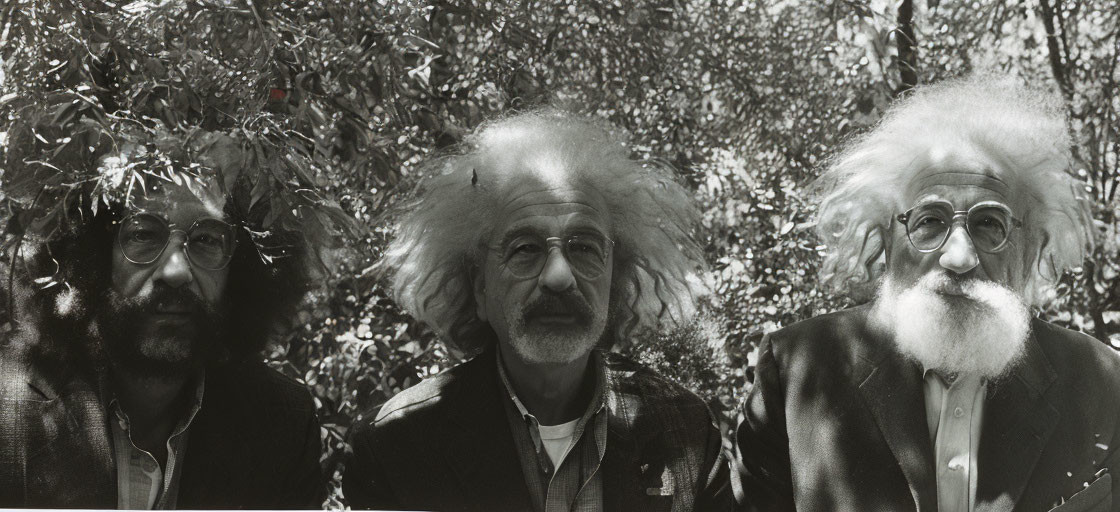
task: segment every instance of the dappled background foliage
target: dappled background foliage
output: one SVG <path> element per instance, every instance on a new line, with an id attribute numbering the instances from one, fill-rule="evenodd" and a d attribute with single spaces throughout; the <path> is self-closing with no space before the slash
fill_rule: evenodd
<path id="1" fill-rule="evenodd" d="M 817 286 L 815 277 L 822 247 L 810 232 L 813 205 L 805 190 L 838 143 L 876 122 L 889 103 L 915 85 L 980 69 L 1006 72 L 1064 95 L 1075 136 L 1075 169 L 1092 197 L 1100 243 L 1081 273 L 1064 278 L 1059 301 L 1042 314 L 1062 324 L 1087 331 L 1106 343 L 1120 344 L 1120 217 L 1116 198 L 1120 61 L 1120 6 L 1111 0 L 844 1 L 657 0 L 412 2 L 408 1 L 228 0 L 191 1 L 15 0 L 0 9 L 0 128 L 6 180 L 15 179 L 11 169 L 78 155 L 93 139 L 77 137 L 84 130 L 178 147 L 203 139 L 186 158 L 253 171 L 274 222 L 348 240 L 324 255 L 323 283 L 268 354 L 269 363 L 311 387 L 323 421 L 324 467 L 336 492 L 352 421 L 404 388 L 457 362 L 449 351 L 393 304 L 370 270 L 391 233 L 387 211 L 416 185 L 413 171 L 422 157 L 457 142 L 480 121 L 509 110 L 550 104 L 608 119 L 631 134 L 635 156 L 660 158 L 676 166 L 702 206 L 704 240 L 713 295 L 702 319 L 693 326 L 630 346 L 627 351 L 704 396 L 732 427 L 751 378 L 752 350 L 763 332 L 867 298 L 842 298 Z M 304 204 L 339 208 L 355 220 L 290 213 Z M 78 186 L 59 170 L 39 164 L 30 188 L 45 179 Z M 34 194 L 5 196 L 5 221 L 34 201 Z M 42 134 L 11 129 L 34 115 Z"/>

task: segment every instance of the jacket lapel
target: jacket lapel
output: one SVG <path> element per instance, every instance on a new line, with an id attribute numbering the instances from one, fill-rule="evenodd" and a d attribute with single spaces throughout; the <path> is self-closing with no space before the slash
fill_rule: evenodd
<path id="1" fill-rule="evenodd" d="M 978 475 L 976 503 L 976 512 L 1011 511 L 1019 499 L 1059 418 L 1058 410 L 1044 398 L 1044 393 L 1058 377 L 1032 334 L 1027 343 L 1025 358 L 1008 379 L 991 386 L 984 409 L 983 421 L 977 465 Z"/>
<path id="2" fill-rule="evenodd" d="M 239 411 L 231 411 L 226 402 L 227 397 L 216 393 L 213 385 L 207 387 L 201 408 L 187 430 L 186 447 L 183 459 L 176 506 L 180 508 L 231 508 L 245 505 L 237 498 L 250 494 L 248 489 L 237 487 L 245 484 L 243 477 L 238 477 L 239 473 L 250 470 L 245 464 L 252 464 L 252 450 L 246 448 L 254 445 L 251 429 L 245 429 L 243 425 L 252 425 L 251 420 L 234 416 Z"/>
<path id="3" fill-rule="evenodd" d="M 856 371 L 856 377 L 862 379 L 859 387 L 884 439 L 897 461 L 909 484 L 914 501 L 919 511 L 937 511 L 936 482 L 933 465 L 934 461 L 924 406 L 921 378 L 916 366 L 898 357 L 887 357 L 894 352 L 885 349 L 886 340 L 877 336 L 864 345 L 872 350 L 862 356 Z"/>
<path id="4" fill-rule="evenodd" d="M 609 367 L 605 367 L 604 389 L 608 424 L 606 448 L 599 471 L 602 476 L 603 496 L 603 511 L 624 511 L 637 510 L 653 512 L 670 511 L 677 498 L 676 494 L 683 491 L 677 485 L 691 485 L 691 482 L 675 482 L 668 455 L 664 452 L 660 437 L 663 432 L 642 427 L 648 423 L 640 422 L 637 417 L 641 407 L 635 409 L 632 404 L 616 387 L 616 377 Z"/>
<path id="5" fill-rule="evenodd" d="M 105 410 L 95 388 L 84 379 L 73 378 L 53 397 L 54 391 L 42 382 L 33 381 L 29 384 L 50 399 L 44 402 L 27 401 L 19 403 L 27 424 L 42 430 L 28 440 L 39 439 L 41 444 L 29 446 L 27 453 L 26 480 L 28 505 L 70 508 L 117 508 L 116 471 L 112 456 Z"/>
<path id="6" fill-rule="evenodd" d="M 455 395 L 447 398 L 451 407 L 446 432 L 451 449 L 448 455 L 449 463 L 462 485 L 463 503 L 470 503 L 473 510 L 512 511 L 528 511 L 533 509 L 503 404 L 499 379 L 496 368 L 497 360 L 493 350 L 487 350 L 468 363 L 471 371 L 464 372 L 463 381 L 456 389 Z"/>

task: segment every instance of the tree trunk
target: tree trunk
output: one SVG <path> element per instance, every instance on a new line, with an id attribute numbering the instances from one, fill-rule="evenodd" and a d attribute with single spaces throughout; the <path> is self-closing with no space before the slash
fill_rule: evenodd
<path id="1" fill-rule="evenodd" d="M 899 5 L 897 16 L 897 28 L 895 32 L 898 51 L 898 63 L 900 78 L 900 83 L 895 92 L 896 97 L 917 85 L 915 35 L 913 24 L 913 0 L 902 0 Z"/>
<path id="2" fill-rule="evenodd" d="M 1067 101 L 1071 98 L 1072 91 L 1070 87 L 1066 66 L 1066 59 L 1060 46 L 1060 36 L 1057 32 L 1055 21 L 1057 10 L 1061 10 L 1061 0 L 1056 0 L 1052 5 L 1050 0 L 1039 0 L 1039 5 L 1047 37 L 1048 58 L 1053 75 L 1058 84 L 1061 91 Z"/>

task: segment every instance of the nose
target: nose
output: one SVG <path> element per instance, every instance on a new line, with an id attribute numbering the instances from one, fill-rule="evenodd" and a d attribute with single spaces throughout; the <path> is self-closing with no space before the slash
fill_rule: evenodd
<path id="1" fill-rule="evenodd" d="M 958 274 L 963 274 L 975 268 L 979 263 L 978 255 L 970 237 L 963 225 L 958 225 L 951 228 L 949 236 L 941 250 L 939 262 L 942 267 Z"/>
<path id="2" fill-rule="evenodd" d="M 153 276 L 155 281 L 162 281 L 169 286 L 173 288 L 178 288 L 193 282 L 193 272 L 186 254 L 184 245 L 173 240 L 169 244 L 161 258 L 155 275 Z"/>
<path id="3" fill-rule="evenodd" d="M 548 255 L 544 267 L 541 272 L 539 279 L 539 286 L 553 292 L 562 292 L 572 288 L 575 284 L 575 279 L 569 263 L 564 256 L 562 250 L 558 247 L 550 247 Z"/>

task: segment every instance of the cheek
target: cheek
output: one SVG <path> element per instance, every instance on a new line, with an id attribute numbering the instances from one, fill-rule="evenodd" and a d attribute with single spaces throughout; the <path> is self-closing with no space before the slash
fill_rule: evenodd
<path id="1" fill-rule="evenodd" d="M 214 271 L 198 270 L 193 273 L 203 298 L 211 304 L 217 304 L 224 295 L 229 276 L 229 267 Z"/>
<path id="2" fill-rule="evenodd" d="M 1021 290 L 1026 280 L 1025 263 L 1022 258 L 1022 255 L 1016 254 L 1015 255 L 996 253 L 997 254 L 985 255 L 987 261 L 983 261 L 983 266 L 991 279 L 1017 291 Z"/>
<path id="3" fill-rule="evenodd" d="M 153 269 L 140 266 L 127 261 L 117 250 L 113 250 L 110 280 L 113 288 L 117 293 L 125 297 L 131 297 L 136 295 L 140 292 L 148 278 L 151 274 Z"/>
<path id="4" fill-rule="evenodd" d="M 605 313 L 608 308 L 610 299 L 612 280 L 612 272 L 608 269 L 604 274 L 598 277 L 588 289 L 586 296 L 591 306 L 598 312 Z"/>
<path id="5" fill-rule="evenodd" d="M 887 261 L 887 270 L 893 277 L 898 284 L 909 284 L 910 281 L 916 280 L 916 276 L 921 273 L 923 262 L 923 257 L 929 256 L 912 250 L 907 239 L 904 238 L 900 241 L 896 239 Z"/>
<path id="6" fill-rule="evenodd" d="M 497 277 L 488 277 L 485 281 L 485 288 L 482 292 L 486 307 L 489 322 L 493 325 L 504 325 L 506 319 L 513 313 L 507 309 L 512 305 L 525 302 L 525 298 L 520 296 L 516 283 L 511 284 L 502 279 L 497 269 L 488 269 L 487 275 Z"/>

